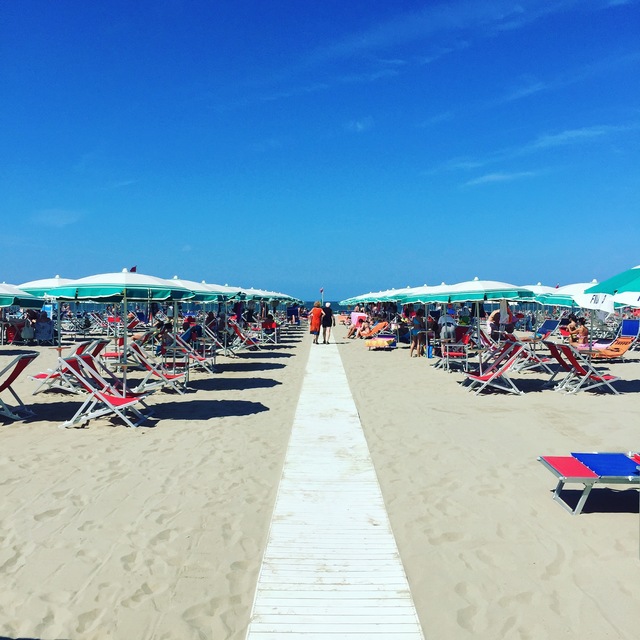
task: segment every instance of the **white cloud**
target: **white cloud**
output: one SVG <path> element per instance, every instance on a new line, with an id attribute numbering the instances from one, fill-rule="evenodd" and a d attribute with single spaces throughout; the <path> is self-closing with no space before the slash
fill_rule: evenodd
<path id="1" fill-rule="evenodd" d="M 510 182 L 516 180 L 533 177 L 537 175 L 537 173 L 532 171 L 527 171 L 523 172 L 503 173 L 500 172 L 488 174 L 466 182 L 464 186 L 473 186 L 494 183 Z"/>
<path id="2" fill-rule="evenodd" d="M 544 149 L 568 145 L 577 142 L 585 141 L 638 128 L 638 125 L 622 125 L 618 126 L 610 125 L 603 125 L 574 129 L 570 129 L 554 134 L 546 134 L 541 136 L 536 140 L 522 149 L 524 151 Z"/>
<path id="3" fill-rule="evenodd" d="M 53 228 L 64 228 L 74 224 L 82 219 L 84 215 L 79 212 L 71 210 L 53 208 L 38 211 L 31 215 L 31 219 L 33 223 L 41 226 Z"/>
<path id="4" fill-rule="evenodd" d="M 356 133 L 361 133 L 365 131 L 369 130 L 374 127 L 374 122 L 373 118 L 369 116 L 358 120 L 353 120 L 349 122 L 344 127 L 349 131 Z"/>

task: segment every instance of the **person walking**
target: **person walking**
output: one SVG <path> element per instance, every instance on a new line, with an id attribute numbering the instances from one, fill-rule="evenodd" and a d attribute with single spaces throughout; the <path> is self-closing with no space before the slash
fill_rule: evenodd
<path id="1" fill-rule="evenodd" d="M 323 340 L 323 344 L 329 343 L 331 332 L 332 327 L 335 326 L 335 317 L 331 308 L 331 303 L 326 301 L 325 305 L 324 314 L 321 321 L 322 329 Z"/>
<path id="2" fill-rule="evenodd" d="M 315 301 L 313 308 L 308 312 L 309 331 L 313 336 L 313 344 L 319 344 L 318 339 L 320 333 L 321 323 L 325 313 L 321 307 L 321 301 Z"/>

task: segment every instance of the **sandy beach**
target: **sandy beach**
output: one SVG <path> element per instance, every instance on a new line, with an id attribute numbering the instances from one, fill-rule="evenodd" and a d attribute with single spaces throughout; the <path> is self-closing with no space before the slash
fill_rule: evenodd
<path id="1" fill-rule="evenodd" d="M 194 373 L 187 396 L 156 392 L 148 401 L 157 419 L 135 430 L 105 419 L 92 421 L 85 429 L 57 429 L 78 407 L 78 397 L 56 393 L 30 395 L 36 384 L 24 377 L 15 385 L 20 397 L 38 413 L 32 421 L 2 424 L 0 529 L 2 538 L 0 562 L 0 637 L 52 639 L 244 639 L 292 422 L 311 344 L 304 329 L 288 332 L 282 344 L 233 359 L 220 357 L 218 374 Z M 622 378 L 619 396 L 583 393 L 572 396 L 537 390 L 545 375 L 531 372 L 516 378 L 528 393 L 520 397 L 497 394 L 475 397 L 459 384 L 463 376 L 434 369 L 427 358 L 409 358 L 406 347 L 389 352 L 367 350 L 362 341 L 344 340 L 345 327 L 336 327 L 338 346 L 361 419 L 393 529 L 426 638 L 635 639 L 640 619 L 638 604 L 639 529 L 638 492 L 594 489 L 582 515 L 573 517 L 550 498 L 556 479 L 536 459 L 540 454 L 565 455 L 572 451 L 626 451 L 637 447 L 638 356 L 609 368 Z M 27 373 L 34 373 L 55 364 L 56 350 L 44 347 Z M 6 363 L 16 350 L 6 346 L 1 352 Z"/>

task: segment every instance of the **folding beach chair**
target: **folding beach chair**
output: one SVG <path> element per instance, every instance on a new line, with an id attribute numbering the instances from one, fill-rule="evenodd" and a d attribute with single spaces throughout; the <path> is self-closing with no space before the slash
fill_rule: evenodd
<path id="1" fill-rule="evenodd" d="M 215 364 L 216 354 L 215 350 L 210 350 L 208 356 L 205 350 L 202 354 L 190 343 L 185 340 L 181 335 L 175 334 L 171 334 L 174 342 L 173 346 L 183 352 L 188 359 L 188 363 L 194 366 L 202 369 L 210 373 L 215 373 Z"/>
<path id="2" fill-rule="evenodd" d="M 75 379 L 76 383 L 88 394 L 87 398 L 71 419 L 63 423 L 60 428 L 78 427 L 92 419 L 111 415 L 115 415 L 124 421 L 127 426 L 135 428 L 148 419 L 149 415 L 141 412 L 136 405 L 141 404 L 146 407 L 143 402 L 146 395 L 131 393 L 124 394 L 116 392 L 84 358 L 84 356 L 65 359 L 61 366 L 65 374 Z M 127 414 L 134 414 L 135 423 Z"/>
<path id="3" fill-rule="evenodd" d="M 562 356 L 571 367 L 570 377 L 562 385 L 560 390 L 569 393 L 575 393 L 588 390 L 610 391 L 616 394 L 620 394 L 611 384 L 619 379 L 619 377 L 599 372 L 578 351 L 568 344 L 558 344 L 557 348 L 561 352 Z"/>
<path id="4" fill-rule="evenodd" d="M 626 485 L 640 488 L 640 453 L 619 453 L 594 452 L 596 453 L 573 453 L 569 456 L 542 456 L 537 459 L 558 478 L 558 483 L 554 492 L 553 498 L 574 515 L 580 514 L 591 491 L 596 484 L 620 485 Z M 584 488 L 576 507 L 572 509 L 560 495 L 566 483 L 582 484 Z"/>
<path id="5" fill-rule="evenodd" d="M 623 359 L 625 353 L 630 350 L 634 342 L 634 339 L 630 337 L 618 337 L 605 347 L 603 348 L 598 348 L 591 356 L 593 360 L 605 360 L 609 361 L 614 360 L 619 360 Z"/>
<path id="6" fill-rule="evenodd" d="M 491 364 L 480 373 L 466 373 L 467 380 L 470 381 L 469 390 L 474 390 L 476 396 L 486 388 L 493 388 L 520 395 L 525 393 L 518 389 L 508 374 L 522 354 L 524 348 L 522 344 L 509 342 L 505 344 Z"/>
<path id="7" fill-rule="evenodd" d="M 385 321 L 379 321 L 372 326 L 369 330 L 363 331 L 361 332 L 360 337 L 367 339 L 375 338 L 377 336 L 382 332 L 388 328 L 389 323 Z"/>
<path id="8" fill-rule="evenodd" d="M 144 378 L 136 387 L 132 388 L 132 392 L 144 392 L 162 387 L 169 387 L 182 395 L 186 392 L 187 376 L 185 371 L 178 372 L 169 370 L 162 365 L 154 363 L 139 345 L 134 342 L 128 346 L 129 353 L 147 372 Z"/>
<path id="9" fill-rule="evenodd" d="M 453 371 L 457 366 L 464 372 L 469 371 L 469 351 L 471 344 L 471 335 L 469 331 L 469 327 L 456 327 L 456 341 L 452 343 L 441 341 L 441 362 L 440 367 L 448 371 Z"/>
<path id="10" fill-rule="evenodd" d="M 560 320 L 550 319 L 546 319 L 539 327 L 535 329 L 535 336 L 540 337 L 545 340 L 550 336 L 554 334 L 558 329 L 560 324 Z"/>
<path id="11" fill-rule="evenodd" d="M 236 355 L 231 345 L 232 340 L 229 332 L 226 332 L 226 346 L 224 343 L 224 337 L 221 339 L 210 326 L 204 325 L 204 336 L 211 341 L 213 345 L 218 347 L 225 356 L 236 357 Z"/>
<path id="12" fill-rule="evenodd" d="M 32 393 L 32 395 L 45 391 L 54 390 L 61 390 L 70 391 L 75 393 L 78 388 L 74 385 L 70 385 L 70 381 L 63 376 L 59 363 L 56 368 L 52 369 L 29 376 L 30 379 L 39 383 Z M 66 358 L 81 354 L 92 347 L 98 341 L 90 340 L 86 340 L 77 343 L 71 348 L 70 352 L 65 355 Z"/>
<path id="13" fill-rule="evenodd" d="M 628 337 L 633 338 L 634 342 L 638 341 L 640 334 L 640 319 L 623 319 L 621 323 L 619 332 L 618 337 Z"/>
<path id="14" fill-rule="evenodd" d="M 234 351 L 239 351 L 243 349 L 253 349 L 258 350 L 260 349 L 259 342 L 256 337 L 253 337 L 243 332 L 237 323 L 233 320 L 229 320 L 228 325 L 233 334 L 234 338 L 232 344 Z"/>
<path id="15" fill-rule="evenodd" d="M 25 405 L 12 387 L 12 385 L 25 369 L 39 354 L 35 352 L 21 355 L 12 360 L 5 368 L 0 371 L 0 393 L 6 390 L 10 393 L 17 402 L 18 406 L 12 407 L 8 405 L 0 398 L 0 416 L 4 416 L 12 420 L 21 420 L 36 414 Z"/>
<path id="16" fill-rule="evenodd" d="M 557 375 L 563 372 L 567 375 L 554 387 L 554 390 L 560 390 L 565 384 L 570 382 L 575 377 L 576 373 L 570 363 L 565 360 L 559 348 L 559 345 L 550 341 L 546 341 L 542 343 L 547 347 L 552 358 L 558 366 L 552 376 L 545 384 L 546 387 L 552 386 Z"/>
<path id="17" fill-rule="evenodd" d="M 55 334 L 54 329 L 54 324 L 50 319 L 47 322 L 37 321 L 34 328 L 34 339 L 37 345 L 48 345 L 53 346 Z"/>

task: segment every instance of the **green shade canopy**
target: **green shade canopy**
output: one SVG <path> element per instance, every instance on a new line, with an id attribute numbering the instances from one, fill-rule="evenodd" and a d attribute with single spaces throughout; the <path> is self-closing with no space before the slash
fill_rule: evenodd
<path id="1" fill-rule="evenodd" d="M 73 280 L 66 278 L 61 278 L 58 274 L 53 278 L 49 278 L 32 281 L 24 283 L 18 286 L 23 290 L 39 298 L 55 298 L 57 289 L 62 286 L 73 282 Z"/>
<path id="2" fill-rule="evenodd" d="M 506 300 L 528 300 L 533 298 L 533 293 L 528 289 L 499 281 L 481 280 L 476 277 L 472 280 L 450 285 L 443 284 L 432 288 L 431 292 L 426 292 L 423 302 L 453 303 L 458 302 L 476 302 Z"/>
<path id="3" fill-rule="evenodd" d="M 610 313 L 614 311 L 614 299 L 612 295 L 597 293 L 588 293 L 591 289 L 595 288 L 596 280 L 588 283 L 575 283 L 556 288 L 550 292 L 536 296 L 536 300 L 542 304 L 552 306 L 575 307 L 586 309 L 602 310 Z"/>
<path id="4" fill-rule="evenodd" d="M 109 273 L 90 276 L 73 281 L 56 289 L 55 298 L 69 300 L 90 300 L 102 302 L 119 302 L 125 298 L 130 301 L 144 301 L 183 300 L 192 298 L 194 293 L 178 284 L 171 281 L 136 272 L 130 272 L 125 269 L 121 272 Z"/>
<path id="5" fill-rule="evenodd" d="M 44 301 L 14 285 L 4 283 L 0 283 L 0 307 L 19 306 L 25 308 L 34 308 L 39 309 L 43 306 Z"/>
<path id="6" fill-rule="evenodd" d="M 623 306 L 627 306 L 640 307 L 640 265 L 638 265 L 592 286 L 584 292 L 588 294 L 606 294 L 613 295 L 616 304 Z"/>

